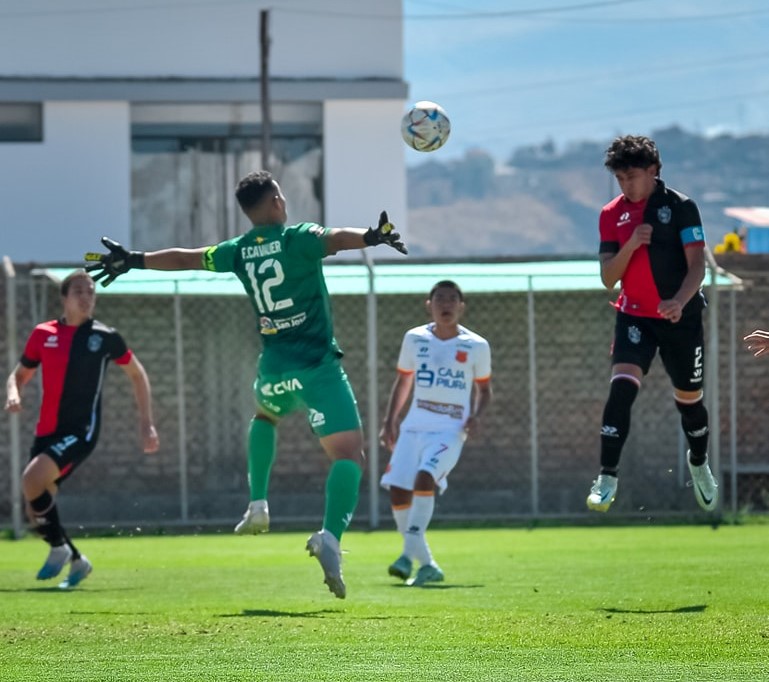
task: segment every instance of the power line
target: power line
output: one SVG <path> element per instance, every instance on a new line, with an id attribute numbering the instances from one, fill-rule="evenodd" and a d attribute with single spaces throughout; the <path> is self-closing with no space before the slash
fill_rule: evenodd
<path id="1" fill-rule="evenodd" d="M 538 8 L 515 10 L 507 10 L 484 12 L 473 11 L 453 14 L 411 15 L 405 15 L 406 20 L 446 20 L 492 18 L 541 16 L 542 15 L 610 7 L 641 2 L 646 2 L 650 0 L 597 0 L 597 1 L 571 5 L 567 5 L 545 8 Z"/>
<path id="2" fill-rule="evenodd" d="M 629 118 L 627 117 L 645 116 L 671 110 L 689 109 L 721 102 L 731 101 L 735 103 L 741 101 L 755 99 L 769 96 L 769 89 L 746 93 L 727 95 L 722 95 L 679 103 L 661 107 L 634 108 L 630 110 L 615 112 L 605 112 L 597 115 L 593 114 L 580 118 L 571 117 L 567 119 L 544 121 L 540 121 L 535 124 L 524 124 L 515 126 L 515 131 L 530 130 L 545 127 L 554 128 L 567 126 L 571 124 L 576 124 L 607 121 L 614 121 L 620 117 Z M 500 136 L 490 129 L 488 137 L 492 138 Z M 513 130 L 505 127 L 504 131 Z M 498 132 L 503 132 L 501 128 Z"/>
<path id="3" fill-rule="evenodd" d="M 706 21 L 743 18 L 765 14 L 769 13 L 769 7 L 765 7 L 760 9 L 746 10 L 738 10 L 713 14 L 677 15 L 665 15 L 663 23 L 678 22 L 685 22 L 689 23 L 697 21 Z M 591 24 L 628 24 L 651 23 L 659 26 L 661 21 L 659 17 L 646 16 L 638 17 L 614 18 L 601 16 L 592 18 L 582 18 L 578 17 L 569 19 L 570 23 Z"/>
<path id="4" fill-rule="evenodd" d="M 356 19 L 370 19 L 405 22 L 475 20 L 510 18 L 518 18 L 551 20 L 553 15 L 587 11 L 649 1 L 645 0 L 598 0 L 578 4 L 541 8 L 484 12 L 462 10 L 458 12 L 443 3 L 432 3 L 451 10 L 451 13 L 402 15 L 398 13 L 352 12 L 312 9 L 310 5 L 301 7 L 303 0 L 299 0 L 296 7 L 288 7 L 284 4 L 289 0 L 281 0 L 281 6 L 273 7 L 262 0 L 182 0 L 175 2 L 166 1 L 142 4 L 133 3 L 122 5 L 90 7 L 71 7 L 51 9 L 29 9 L 10 11 L 0 11 L 1 18 L 89 15 L 130 12 L 147 12 L 179 8 L 185 9 L 242 5 L 251 5 L 259 9 L 268 8 L 277 13 Z M 710 14 L 664 15 L 664 22 L 717 20 L 749 17 L 769 13 L 769 6 L 760 9 L 738 10 Z M 614 18 L 603 16 L 585 18 L 570 16 L 568 22 L 589 23 L 660 23 L 660 17 L 652 16 Z"/>
<path id="5" fill-rule="evenodd" d="M 405 21 L 428 21 L 516 18 L 515 17 L 551 20 L 549 15 L 611 7 L 639 2 L 647 2 L 648 0 L 604 0 L 573 5 L 515 10 L 503 10 L 486 12 L 448 6 L 443 3 L 422 2 L 418 4 L 429 4 L 444 7 L 452 13 L 430 14 L 412 14 L 404 15 Z M 715 20 L 747 17 L 769 13 L 769 6 L 757 9 L 732 10 L 708 14 L 665 14 L 663 19 L 658 16 L 626 17 L 608 17 L 603 15 L 587 18 L 569 18 L 569 22 L 590 23 L 661 23 L 684 21 Z"/>
<path id="6" fill-rule="evenodd" d="M 588 74 L 582 77 L 567 77 L 550 80 L 507 85 L 498 85 L 488 88 L 469 90 L 439 92 L 435 93 L 436 98 L 451 96 L 487 95 L 502 94 L 510 91 L 521 92 L 573 85 L 587 82 L 592 83 L 611 81 L 617 78 L 628 80 L 628 70 L 616 70 L 609 72 L 603 72 L 598 76 Z M 645 68 L 642 72 L 632 73 L 631 76 L 645 77 L 661 73 L 668 74 L 684 73 L 694 70 L 721 66 L 748 61 L 753 62 L 769 58 L 769 50 L 763 52 L 734 56 L 717 59 L 686 63 L 673 66 L 668 64 L 658 67 Z"/>

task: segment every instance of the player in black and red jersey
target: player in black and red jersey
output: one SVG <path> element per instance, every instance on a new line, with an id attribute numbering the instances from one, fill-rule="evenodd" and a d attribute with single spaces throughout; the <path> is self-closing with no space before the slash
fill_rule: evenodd
<path id="1" fill-rule="evenodd" d="M 618 467 L 622 448 L 629 432 L 632 405 L 657 350 L 673 385 L 675 402 L 689 447 L 688 459 L 696 500 L 703 509 L 710 511 L 717 506 L 718 487 L 707 462 L 708 414 L 703 402 L 704 336 L 702 317 L 705 301 L 700 287 L 705 273 L 705 239 L 698 207 L 690 198 L 666 186 L 660 178 L 661 161 L 656 144 L 645 136 L 624 136 L 615 139 L 606 152 L 605 165 L 616 177 L 622 193 L 602 208 L 599 222 L 601 275 L 604 285 L 611 290 L 619 280 L 622 288 L 615 304 L 617 311 L 612 357 L 611 389 L 604 409 L 601 436 L 601 471 L 587 498 L 587 507 L 597 511 L 607 511 L 616 496 Z"/>
<path id="2" fill-rule="evenodd" d="M 49 579 L 58 575 L 67 563 L 71 562 L 68 578 L 59 586 L 73 587 L 86 578 L 92 569 L 90 561 L 76 549 L 60 523 L 55 497 L 58 487 L 93 451 L 99 435 L 102 387 L 108 362 L 113 361 L 125 371 L 132 383 L 138 408 L 143 449 L 147 453 L 157 452 L 159 442 L 152 416 L 150 384 L 144 368 L 117 331 L 93 319 L 95 300 L 94 282 L 83 269 L 66 276 L 61 285 L 63 314 L 61 318 L 37 325 L 29 337 L 19 362 L 7 380 L 6 411 L 17 412 L 22 408 L 21 394 L 24 386 L 31 380 L 39 365 L 42 369 L 43 394 L 30 460 L 24 471 L 22 484 L 27 513 L 36 530 L 51 547 L 47 560 L 37 575 L 37 579 Z"/>

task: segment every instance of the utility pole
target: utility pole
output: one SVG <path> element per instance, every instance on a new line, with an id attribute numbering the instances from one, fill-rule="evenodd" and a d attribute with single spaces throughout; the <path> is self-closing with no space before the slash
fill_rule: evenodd
<path id="1" fill-rule="evenodd" d="M 271 124 L 269 90 L 269 50 L 270 46 L 269 29 L 269 10 L 260 10 L 260 42 L 261 64 L 260 84 L 261 88 L 262 136 L 262 166 L 263 170 L 269 170 L 271 153 Z"/>

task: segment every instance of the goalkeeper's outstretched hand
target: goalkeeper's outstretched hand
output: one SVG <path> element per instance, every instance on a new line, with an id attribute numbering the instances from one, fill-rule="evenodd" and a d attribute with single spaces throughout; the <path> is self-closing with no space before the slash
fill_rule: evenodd
<path id="1" fill-rule="evenodd" d="M 84 260 L 89 264 L 84 267 L 88 273 L 97 272 L 92 277 L 94 281 L 101 281 L 102 286 L 106 287 L 118 277 L 133 268 L 144 268 L 144 252 L 138 251 L 129 251 L 119 243 L 107 237 L 102 237 L 101 242 L 109 249 L 108 253 L 99 253 L 89 252 L 84 255 Z"/>
<path id="2" fill-rule="evenodd" d="M 381 211 L 378 225 L 376 229 L 369 228 L 364 235 L 364 241 L 367 246 L 374 246 L 380 244 L 386 244 L 404 254 L 409 252 L 400 237 L 399 233 L 395 231 L 395 226 L 388 221 L 387 211 Z"/>

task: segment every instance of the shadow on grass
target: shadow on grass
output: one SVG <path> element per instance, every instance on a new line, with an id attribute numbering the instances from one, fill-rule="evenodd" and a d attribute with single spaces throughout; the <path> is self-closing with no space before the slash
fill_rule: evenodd
<path id="1" fill-rule="evenodd" d="M 19 587 L 14 589 L 10 588 L 0 588 L 0 594 L 7 592 L 31 592 L 36 593 L 54 592 L 64 594 L 72 594 L 76 592 L 83 592 L 79 587 L 60 587 L 57 585 L 47 585 L 44 587 Z M 94 588 L 89 585 L 85 592 L 124 592 L 133 591 L 137 588 L 131 587 L 122 587 L 118 588 L 112 587 L 98 588 Z"/>
<path id="2" fill-rule="evenodd" d="M 314 611 L 299 611 L 295 612 L 264 609 L 245 609 L 239 613 L 225 614 L 221 614 L 217 617 L 224 618 L 261 617 L 272 617 L 276 618 L 280 617 L 295 618 L 317 618 L 324 617 L 325 614 L 338 614 L 339 610 L 329 609 L 322 609 Z"/>
<path id="3" fill-rule="evenodd" d="M 602 608 L 597 610 L 612 614 L 638 614 L 642 615 L 647 614 L 663 614 L 667 613 L 672 614 L 701 613 L 707 609 L 707 604 L 686 606 L 670 609 L 631 609 L 609 608 Z"/>
<path id="4" fill-rule="evenodd" d="M 434 590 L 470 589 L 477 589 L 486 587 L 482 584 L 460 584 L 432 583 L 418 586 L 416 585 L 410 585 L 406 583 L 392 584 L 391 587 L 398 589 L 407 588 L 411 589 Z"/>

